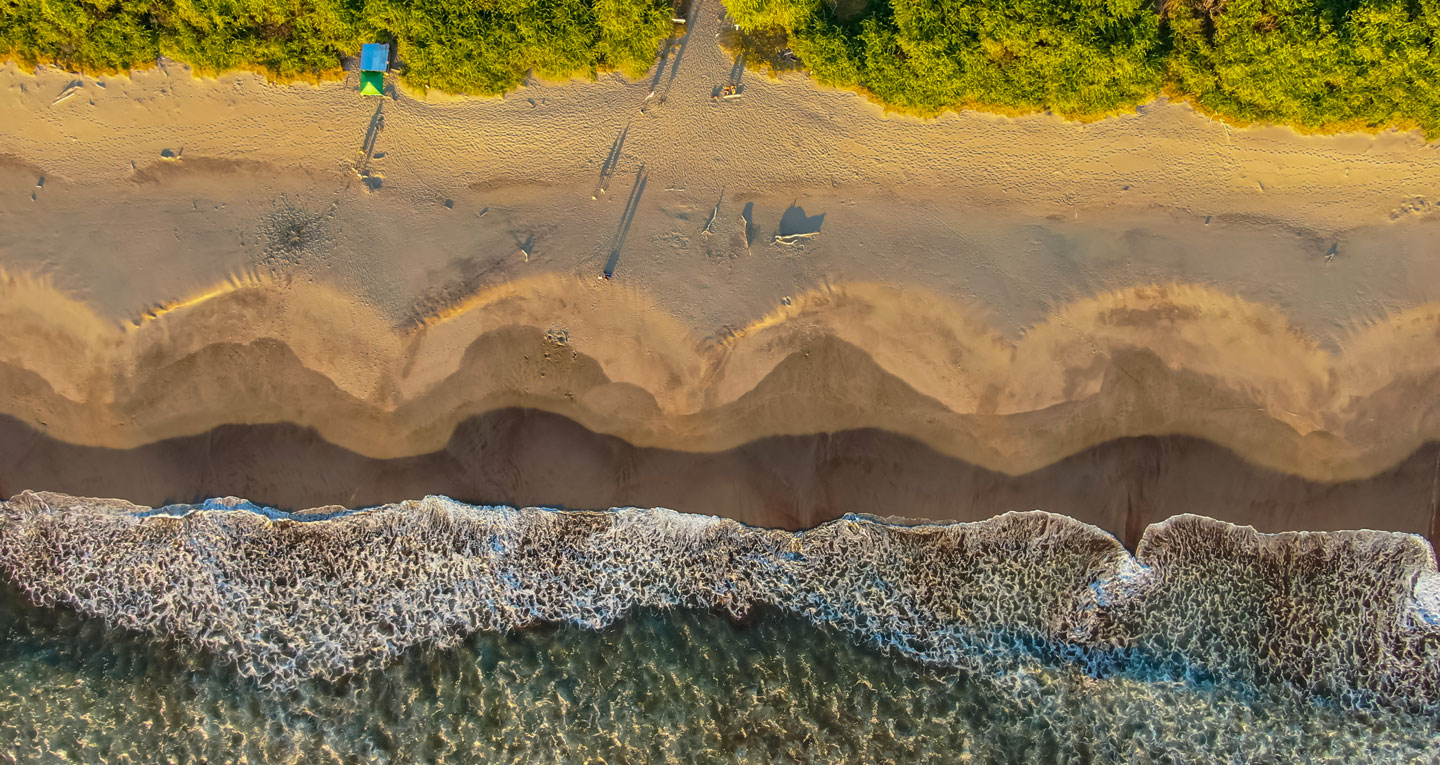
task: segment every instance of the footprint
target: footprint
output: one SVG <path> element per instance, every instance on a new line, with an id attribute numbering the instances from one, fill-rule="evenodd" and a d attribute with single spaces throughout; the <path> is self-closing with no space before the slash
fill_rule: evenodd
<path id="1" fill-rule="evenodd" d="M 1404 201 L 1389 214 L 1392 222 L 1397 221 L 1404 217 L 1424 215 L 1432 210 L 1435 206 L 1430 204 L 1426 198 L 1417 196 Z"/>

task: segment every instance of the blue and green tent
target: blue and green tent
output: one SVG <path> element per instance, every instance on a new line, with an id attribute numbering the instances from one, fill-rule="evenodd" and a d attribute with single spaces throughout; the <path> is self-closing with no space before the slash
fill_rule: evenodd
<path id="1" fill-rule="evenodd" d="M 388 68 L 389 56 L 389 46 L 385 44 L 373 43 L 367 43 L 362 45 L 360 60 L 360 66 L 361 70 L 359 92 L 363 95 L 383 95 L 384 87 L 384 74 Z"/>

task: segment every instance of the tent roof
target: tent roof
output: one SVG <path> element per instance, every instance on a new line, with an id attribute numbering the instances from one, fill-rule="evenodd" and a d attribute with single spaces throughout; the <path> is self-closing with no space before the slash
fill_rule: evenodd
<path id="1" fill-rule="evenodd" d="M 359 91 L 363 95 L 383 95 L 384 74 L 380 72 L 361 72 Z"/>
<path id="2" fill-rule="evenodd" d="M 370 43 L 362 44 L 360 67 L 362 71 L 383 72 L 388 69 L 389 49 L 388 44 Z"/>

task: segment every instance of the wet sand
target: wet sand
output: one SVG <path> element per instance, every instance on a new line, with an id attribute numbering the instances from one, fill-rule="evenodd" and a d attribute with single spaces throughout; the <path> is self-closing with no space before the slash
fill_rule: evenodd
<path id="1" fill-rule="evenodd" d="M 732 518 L 754 525 L 804 529 L 849 513 L 973 522 L 1014 510 L 1039 509 L 1067 515 L 1109 531 L 1133 550 L 1145 528 L 1176 514 L 1193 513 L 1255 527 L 1261 531 L 1371 529 L 1415 533 L 1437 541 L 1435 486 L 1440 447 L 1428 445 L 1388 471 L 1360 481 L 1314 482 L 1252 466 L 1232 453 L 1201 440 L 1176 437 L 1135 438 L 1105 443 L 1023 476 L 1009 476 L 943 455 L 912 439 L 877 429 L 767 438 L 720 452 L 702 453 L 635 447 L 616 437 L 595 434 L 562 416 L 511 408 L 464 421 L 441 451 L 398 459 L 371 459 L 328 443 L 313 430 L 286 424 L 220 427 L 205 433 L 124 450 L 77 446 L 50 439 L 12 418 L 0 418 L 0 495 L 35 485 L 78 496 L 121 497 L 151 507 L 230 495 L 292 511 L 330 506 L 374 506 L 439 493 L 465 502 L 583 509 L 622 506 L 659 507 Z"/>

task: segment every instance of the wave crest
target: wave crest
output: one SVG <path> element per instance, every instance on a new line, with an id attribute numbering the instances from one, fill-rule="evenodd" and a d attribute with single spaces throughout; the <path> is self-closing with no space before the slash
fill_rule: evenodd
<path id="1" fill-rule="evenodd" d="M 1432 712 L 1440 707 L 1440 617 L 1431 596 L 1440 582 L 1431 548 L 1417 536 L 1384 532 L 1264 534 L 1198 516 L 1178 516 L 1148 529 L 1134 556 L 1108 533 L 1063 516 L 1040 512 L 1010 513 L 977 523 L 903 526 L 854 515 L 802 532 L 755 528 L 719 518 L 631 508 L 600 512 L 470 506 L 438 496 L 355 512 L 332 508 L 292 515 L 230 499 L 150 510 L 126 503 L 27 492 L 4 504 L 0 520 L 0 571 L 39 604 L 62 604 L 123 627 L 182 639 L 229 659 L 262 684 L 284 687 L 312 677 L 333 679 L 422 645 L 451 645 L 474 631 L 507 631 L 542 622 L 570 622 L 600 629 L 638 608 L 719 608 L 740 619 L 757 605 L 773 606 L 927 662 L 977 670 L 1001 657 L 1068 663 L 1095 675 L 1129 673 L 1152 679 L 1279 686 L 1358 709 L 1391 707 Z"/>

